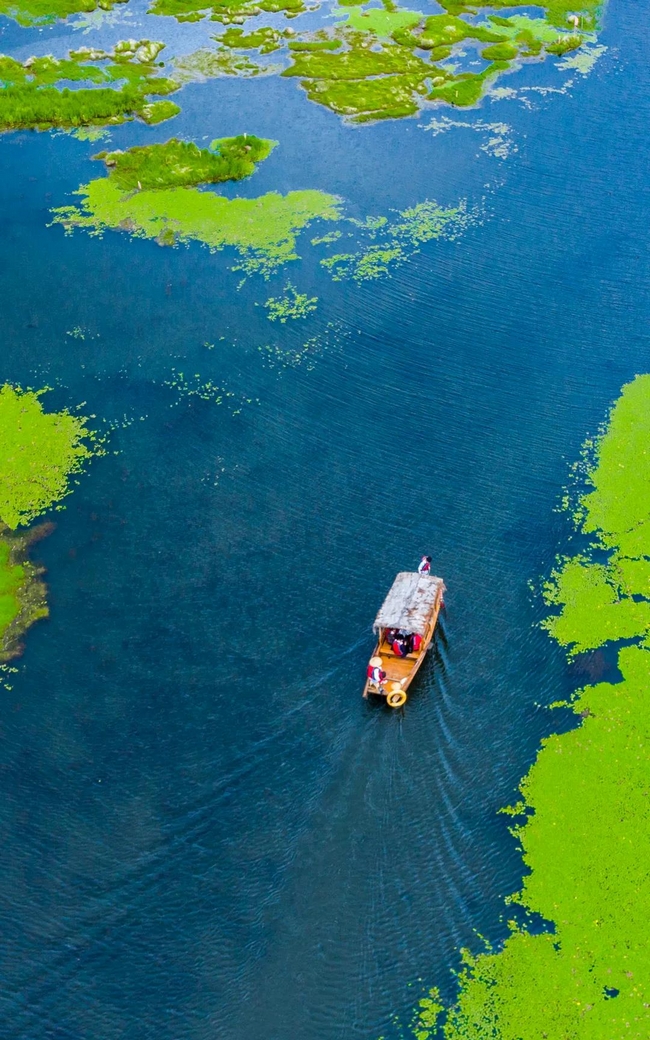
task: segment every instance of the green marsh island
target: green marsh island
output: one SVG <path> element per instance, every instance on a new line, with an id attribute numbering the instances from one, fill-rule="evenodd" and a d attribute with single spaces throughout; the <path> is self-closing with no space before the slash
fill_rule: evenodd
<path id="1" fill-rule="evenodd" d="M 541 15 L 530 16 L 530 5 L 442 3 L 446 13 L 430 15 L 398 6 L 393 0 L 384 0 L 382 7 L 358 3 L 340 4 L 334 11 L 336 20 L 332 26 L 309 31 L 260 26 L 249 32 L 232 24 L 216 38 L 217 50 L 200 52 L 194 58 L 207 74 L 248 76 L 281 71 L 280 75 L 296 79 L 312 101 L 355 123 L 401 118 L 416 114 L 427 104 L 436 103 L 461 108 L 474 106 L 495 89 L 498 81 L 527 63 L 541 62 L 550 57 L 564 59 L 567 68 L 587 71 L 601 51 L 596 42 L 604 3 L 588 0 L 576 16 L 573 6 L 565 2 L 540 5 Z M 179 62 L 179 73 L 192 68 L 192 55 Z M 166 4 L 166 13 L 174 13 L 175 0 L 160 0 Z M 497 13 L 502 9 L 516 10 L 520 6 L 524 13 Z M 243 10 L 231 20 L 244 21 Z M 266 58 L 273 53 L 272 65 Z"/>
<path id="2" fill-rule="evenodd" d="M 0 456 L 0 662 L 6 662 L 21 652 L 21 636 L 38 619 L 47 616 L 46 588 L 41 578 L 42 569 L 28 559 L 29 546 L 49 532 L 51 524 L 29 525 L 59 505 L 73 489 L 74 479 L 97 449 L 84 419 L 67 411 L 49 412 L 44 409 L 41 400 L 45 391 L 35 392 L 6 384 L 0 388 L 0 425 L 2 445 Z"/>
<path id="3" fill-rule="evenodd" d="M 514 915 L 504 947 L 475 954 L 464 950 L 457 1003 L 445 1009 L 436 990 L 421 1002 L 412 1030 L 417 1040 L 442 1036 L 447 1040 L 645 1040 L 650 1034 L 650 961 L 648 864 L 650 860 L 650 533 L 650 375 L 642 375 L 624 387 L 601 436 L 590 446 L 589 491 L 581 496 L 575 511 L 575 522 L 587 545 L 583 551 L 560 560 L 543 593 L 553 611 L 544 626 L 570 655 L 605 648 L 618 655 L 619 681 L 598 683 L 579 690 L 568 705 L 581 721 L 577 727 L 546 739 L 531 770 L 521 783 L 521 801 L 509 810 L 528 871 L 520 891 L 509 899 Z"/>
<path id="4" fill-rule="evenodd" d="M 162 75 L 156 60 L 165 44 L 143 40 L 127 40 L 116 43 L 111 52 L 85 47 L 70 51 L 67 58 L 33 57 L 20 62 L 6 55 L 0 55 L 0 130 L 70 128 L 89 126 L 114 126 L 136 117 L 151 125 L 170 119 L 181 110 L 171 100 L 151 100 L 158 97 L 164 98 L 179 89 L 179 83 Z M 79 84 L 73 89 L 65 83 Z"/>

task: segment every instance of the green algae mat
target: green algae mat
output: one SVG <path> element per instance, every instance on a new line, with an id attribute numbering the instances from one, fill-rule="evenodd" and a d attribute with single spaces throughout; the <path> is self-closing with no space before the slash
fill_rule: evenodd
<path id="1" fill-rule="evenodd" d="M 640 1040 L 650 1036 L 650 959 L 648 865 L 650 858 L 650 639 L 650 375 L 644 375 L 625 386 L 603 433 L 590 448 L 592 458 L 587 475 L 592 489 L 580 497 L 575 510 L 576 523 L 590 545 L 581 553 L 561 561 L 544 591 L 548 604 L 557 609 L 545 623 L 549 633 L 572 653 L 608 645 L 617 646 L 621 681 L 588 686 L 577 693 L 569 705 L 582 720 L 577 729 L 545 739 L 537 760 L 521 784 L 521 802 L 509 810 L 527 871 L 521 889 L 510 901 L 520 910 L 502 949 L 473 954 L 464 950 L 457 1003 L 444 1009 L 436 989 L 421 1002 L 412 1030 L 417 1040 L 441 1036 L 448 1040 Z M 521 912 L 547 922 L 544 930 L 522 923 Z"/>

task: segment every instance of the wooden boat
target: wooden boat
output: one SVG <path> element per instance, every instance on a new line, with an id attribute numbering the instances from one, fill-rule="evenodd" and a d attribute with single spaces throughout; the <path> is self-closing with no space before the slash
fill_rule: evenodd
<path id="1" fill-rule="evenodd" d="M 374 622 L 373 630 L 378 636 L 371 664 L 381 658 L 381 668 L 387 675 L 380 683 L 367 678 L 363 694 L 365 699 L 371 694 L 384 697 L 391 708 L 401 707 L 407 701 L 407 691 L 423 662 L 427 651 L 432 642 L 440 610 L 443 603 L 444 583 L 441 578 L 412 572 L 399 572 Z M 390 640 L 391 634 L 397 631 L 419 636 L 421 641 L 418 649 L 404 657 L 394 654 Z"/>

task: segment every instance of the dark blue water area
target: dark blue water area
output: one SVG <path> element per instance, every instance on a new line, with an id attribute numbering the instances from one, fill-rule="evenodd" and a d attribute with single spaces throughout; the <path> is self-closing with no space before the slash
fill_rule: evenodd
<path id="1" fill-rule="evenodd" d="M 101 240 L 48 227 L 49 211 L 102 169 L 89 159 L 98 146 L 61 136 L 18 134 L 0 139 L 0 234 L 2 379 L 52 388 L 50 406 L 77 405 L 109 425 L 108 454 L 93 461 L 35 554 L 47 567 L 51 617 L 28 632 L 25 652 L 0 701 L 0 1014 L 3 1037 L 35 1040 L 223 1038 L 227 1040 L 346 1040 L 395 1036 L 424 986 L 438 984 L 451 997 L 460 948 L 506 935 L 504 896 L 518 889 L 525 867 L 499 807 L 512 803 L 544 735 L 573 723 L 546 705 L 613 669 L 607 659 L 591 657 L 571 666 L 538 626 L 545 610 L 534 586 L 571 542 L 570 524 L 556 508 L 586 435 L 595 432 L 624 382 L 648 368 L 647 28 L 640 36 L 637 4 L 613 3 L 601 40 L 609 49 L 590 77 L 576 76 L 570 92 L 490 105 L 458 120 L 507 121 L 519 150 L 503 162 L 480 151 L 481 135 L 462 127 L 437 136 L 422 129 L 432 113 L 402 122 L 350 129 L 285 80 L 221 81 L 185 87 L 174 132 L 199 140 L 249 129 L 281 143 L 239 194 L 319 188 L 342 196 L 348 215 L 388 214 L 429 198 L 480 206 L 483 217 L 455 241 L 431 242 L 390 278 L 371 283 L 331 282 L 307 233 L 298 240 L 301 259 L 267 282 L 232 272 L 233 251 L 212 254 L 198 245 L 172 250 L 111 232 Z M 448 585 L 447 608 L 435 646 L 403 714 L 361 701 L 373 617 L 397 570 L 412 568 L 425 550 Z M 288 280 L 320 300 L 317 312 L 303 323 L 271 324 L 261 304 Z M 179 372 L 232 392 L 221 405 L 178 391 Z M 167 127 L 115 129 L 111 146 L 167 139 Z M 314 336 L 321 345 L 312 365 L 287 366 L 280 359 Z"/>

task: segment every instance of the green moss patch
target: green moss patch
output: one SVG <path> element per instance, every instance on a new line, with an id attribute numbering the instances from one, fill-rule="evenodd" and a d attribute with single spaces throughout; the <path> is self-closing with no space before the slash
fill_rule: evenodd
<path id="1" fill-rule="evenodd" d="M 173 139 L 163 144 L 134 147 L 125 152 L 101 152 L 94 158 L 103 159 L 109 170 L 109 177 L 121 191 L 154 189 L 241 180 L 253 174 L 256 165 L 269 155 L 276 142 L 245 135 L 212 141 L 211 150 L 200 149 L 193 143 Z"/>
<path id="2" fill-rule="evenodd" d="M 543 934 L 532 934 L 521 924 L 510 923 L 510 934 L 502 948 L 475 955 L 465 951 L 458 1000 L 447 1012 L 440 1034 L 448 1040 L 484 1040 L 488 1037 L 560 1040 L 615 1040 L 650 1036 L 650 939 L 647 926 L 650 904 L 647 869 L 650 853 L 650 715 L 647 709 L 650 667 L 650 376 L 645 374 L 625 387 L 596 446 L 589 474 L 592 490 L 582 497 L 575 515 L 583 533 L 596 537 L 592 550 L 561 561 L 545 590 L 547 601 L 562 610 L 547 621 L 549 632 L 570 650 L 597 648 L 613 641 L 629 641 L 617 654 L 622 681 L 589 686 L 577 692 L 570 705 L 583 721 L 577 729 L 546 739 L 535 763 L 521 785 L 522 801 L 509 813 L 523 822 L 513 828 L 528 869 L 520 892 L 511 900 L 550 923 Z M 412 1029 L 418 1040 L 434 1037 L 442 1009 L 435 990 L 429 1006 L 419 1007 Z"/>
<path id="3" fill-rule="evenodd" d="M 271 27 L 262 27 L 245 34 L 243 29 L 231 26 L 224 33 L 214 38 L 222 45 L 229 48 L 248 50 L 259 50 L 261 54 L 267 54 L 278 50 L 289 37 L 287 33 Z"/>
<path id="4" fill-rule="evenodd" d="M 56 59 L 52 57 L 31 58 L 22 64 L 7 56 L 0 56 L 0 131 L 24 128 L 45 129 L 55 127 L 101 126 L 120 123 L 137 116 L 146 122 L 155 123 L 176 114 L 180 109 L 171 101 L 151 102 L 151 96 L 165 96 L 178 89 L 179 84 L 160 75 L 154 61 L 163 45 L 144 40 L 122 42 L 110 53 L 88 49 L 71 52 L 67 59 Z M 72 90 L 60 84 L 68 81 L 93 84 Z"/>

